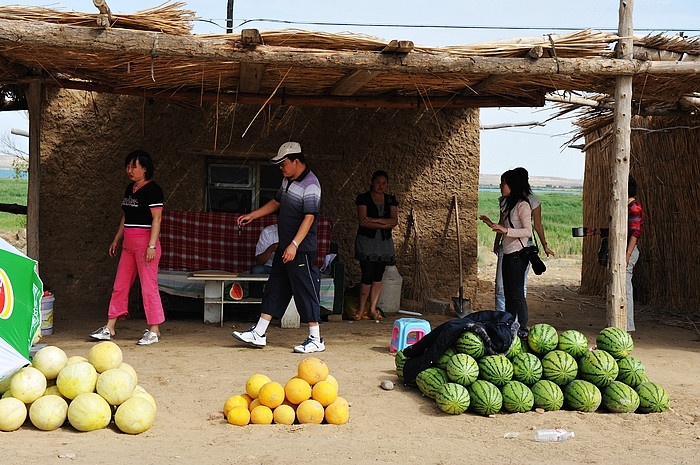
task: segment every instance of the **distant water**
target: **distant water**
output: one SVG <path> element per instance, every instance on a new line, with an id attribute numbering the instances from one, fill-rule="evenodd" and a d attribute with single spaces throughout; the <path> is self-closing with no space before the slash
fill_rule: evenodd
<path id="1" fill-rule="evenodd" d="M 583 190 L 574 190 L 552 189 L 533 189 L 533 193 L 537 194 L 540 193 L 546 193 L 567 194 L 581 194 Z M 500 192 L 500 188 L 479 188 L 478 190 L 481 192 Z"/>
<path id="2" fill-rule="evenodd" d="M 14 170 L 8 169 L 0 169 L 0 178 L 13 178 L 15 174 Z"/>

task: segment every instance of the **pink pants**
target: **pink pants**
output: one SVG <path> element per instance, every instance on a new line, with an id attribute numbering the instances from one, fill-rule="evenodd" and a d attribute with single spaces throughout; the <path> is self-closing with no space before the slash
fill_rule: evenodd
<path id="1" fill-rule="evenodd" d="M 149 326 L 163 323 L 165 318 L 158 287 L 158 266 L 161 255 L 160 241 L 156 243 L 156 256 L 150 263 L 145 261 L 145 256 L 150 236 L 150 229 L 143 229 L 125 228 L 121 254 L 115 279 L 108 312 L 108 319 L 116 318 L 122 320 L 128 316 L 128 302 L 130 289 L 134 282 L 137 274 L 140 280 L 144 308 L 146 319 Z"/>

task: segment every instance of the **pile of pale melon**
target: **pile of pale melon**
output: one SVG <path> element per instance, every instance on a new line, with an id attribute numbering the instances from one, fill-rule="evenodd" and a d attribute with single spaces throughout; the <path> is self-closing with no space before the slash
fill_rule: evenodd
<path id="1" fill-rule="evenodd" d="M 28 419 L 39 430 L 50 431 L 62 427 L 66 420 L 78 431 L 92 431 L 107 427 L 113 419 L 120 432 L 137 434 L 148 430 L 154 422 L 156 409 L 155 399 L 138 384 L 138 376 L 133 367 L 123 361 L 122 351 L 118 345 L 108 340 L 94 345 L 89 351 L 87 359 L 81 356 L 68 357 L 63 350 L 55 346 L 47 346 L 36 352 L 31 365 L 21 369 L 12 376 L 0 382 L 0 431 L 13 431 L 20 428 Z"/>
<path id="2" fill-rule="evenodd" d="M 255 374 L 249 377 L 245 384 L 245 393 L 230 396 L 225 402 L 223 412 L 229 424 L 240 426 L 255 424 L 269 424 L 273 423 L 290 425 L 295 423 L 306 424 L 345 424 L 349 419 L 349 403 L 338 395 L 338 382 L 329 372 L 325 361 L 310 356 L 299 363 L 297 369 L 297 375 L 288 380 L 285 385 L 274 381 L 264 374 Z"/>

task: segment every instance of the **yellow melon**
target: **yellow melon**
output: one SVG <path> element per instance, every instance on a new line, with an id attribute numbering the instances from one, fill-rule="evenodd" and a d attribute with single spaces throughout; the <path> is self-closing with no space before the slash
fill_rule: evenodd
<path id="1" fill-rule="evenodd" d="M 261 387 L 258 398 L 260 399 L 261 404 L 273 409 L 282 404 L 285 398 L 285 392 L 284 388 L 280 383 L 274 382 L 270 382 Z"/>
<path id="2" fill-rule="evenodd" d="M 114 415 L 114 421 L 119 430 L 128 434 L 139 434 L 149 429 L 154 424 L 156 410 L 148 399 L 141 397 L 131 397 L 119 405 Z"/>
<path id="3" fill-rule="evenodd" d="M 110 341 L 103 341 L 94 345 L 88 352 L 88 362 L 92 364 L 98 373 L 101 373 L 107 370 L 117 368 L 120 366 L 123 360 L 123 355 L 120 347 L 116 344 Z"/>
<path id="4" fill-rule="evenodd" d="M 320 403 L 324 407 L 328 406 L 336 400 L 337 396 L 337 388 L 332 382 L 324 380 L 325 381 L 320 381 L 313 386 L 312 393 L 312 398 Z"/>
<path id="5" fill-rule="evenodd" d="M 68 399 L 73 399 L 80 394 L 88 392 L 94 392 L 98 376 L 97 372 L 93 365 L 88 362 L 77 361 L 68 365 L 62 369 L 57 378 L 56 383 L 62 395 Z"/>
<path id="6" fill-rule="evenodd" d="M 247 394 L 253 399 L 258 398 L 260 388 L 265 384 L 266 384 L 272 381 L 268 376 L 261 374 L 254 374 L 247 380 L 245 386 Z"/>
<path id="7" fill-rule="evenodd" d="M 10 387 L 11 395 L 16 398 L 27 404 L 35 401 L 43 395 L 47 387 L 47 381 L 45 375 L 39 370 L 30 366 L 22 368 L 14 374 L 10 382 Z"/>
<path id="8" fill-rule="evenodd" d="M 20 428 L 25 421 L 27 416 L 27 407 L 22 401 L 16 398 L 10 396 L 0 399 L 0 431 L 14 431 Z"/>
<path id="9" fill-rule="evenodd" d="M 347 403 L 342 401 L 340 402 L 336 401 L 327 406 L 325 410 L 325 419 L 327 423 L 339 425 L 344 424 L 348 421 L 349 415 L 349 409 Z"/>
<path id="10" fill-rule="evenodd" d="M 299 422 L 303 424 L 321 424 L 324 418 L 324 408 L 317 400 L 309 399 L 298 405 L 296 413 Z"/>
<path id="11" fill-rule="evenodd" d="M 339 390 L 339 384 L 337 380 L 333 375 L 329 374 L 325 380 L 326 381 L 328 381 L 334 384 L 336 388 L 336 390 Z"/>
<path id="12" fill-rule="evenodd" d="M 273 415 L 273 419 L 276 424 L 281 424 L 290 425 L 294 423 L 296 416 L 295 409 L 288 405 L 283 404 L 274 409 Z"/>
<path id="13" fill-rule="evenodd" d="M 252 411 L 256 407 L 260 405 L 262 405 L 259 398 L 257 398 L 252 400 L 248 407 L 249 411 Z"/>
<path id="14" fill-rule="evenodd" d="M 264 405 L 259 405 L 252 410 L 250 415 L 250 419 L 251 423 L 256 424 L 271 424 L 273 419 L 273 414 L 272 410 L 268 407 Z"/>
<path id="15" fill-rule="evenodd" d="M 248 409 L 249 404 L 247 400 L 243 396 L 239 395 L 233 395 L 226 400 L 223 409 L 224 416 L 228 416 L 230 410 L 236 407 L 244 407 Z"/>
<path id="16" fill-rule="evenodd" d="M 228 423 L 238 426 L 243 426 L 247 425 L 250 421 L 251 414 L 247 407 L 235 407 L 230 410 L 227 419 Z"/>
<path id="17" fill-rule="evenodd" d="M 324 361 L 314 357 L 308 357 L 301 361 L 298 366 L 298 376 L 308 382 L 312 386 L 318 382 L 326 379 L 329 373 L 328 367 Z"/>
<path id="18" fill-rule="evenodd" d="M 29 415 L 31 423 L 40 430 L 47 431 L 51 431 L 56 429 L 63 425 L 67 417 L 68 404 L 62 396 L 58 395 L 45 395 L 33 402 L 29 410 Z"/>
<path id="19" fill-rule="evenodd" d="M 32 360 L 32 366 L 43 373 L 47 380 L 56 378 L 58 374 L 67 364 L 68 357 L 63 350 L 55 346 L 47 346 L 37 351 Z"/>
<path id="20" fill-rule="evenodd" d="M 312 389 L 308 382 L 300 378 L 296 377 L 288 381 L 284 388 L 286 396 L 290 403 L 295 404 L 295 405 L 311 398 Z"/>

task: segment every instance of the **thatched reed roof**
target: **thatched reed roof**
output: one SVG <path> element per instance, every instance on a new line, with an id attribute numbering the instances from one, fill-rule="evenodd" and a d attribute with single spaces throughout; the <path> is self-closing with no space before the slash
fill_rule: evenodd
<path id="1" fill-rule="evenodd" d="M 180 2 L 130 15 L 111 15 L 111 27 L 98 27 L 99 14 L 67 13 L 40 8 L 0 6 L 0 86 L 16 86 L 40 79 L 45 85 L 197 102 L 211 101 L 321 106 L 426 108 L 509 106 L 541 106 L 550 93 L 568 96 L 596 96 L 603 103 L 595 110 L 604 115 L 613 99 L 615 79 L 621 73 L 634 74 L 634 109 L 641 113 L 648 110 L 672 112 L 695 110 L 681 104 L 686 96 L 694 96 L 700 84 L 700 74 L 686 74 L 687 68 L 658 67 L 659 60 L 673 60 L 674 64 L 700 57 L 698 39 L 658 36 L 635 40 L 640 54 L 633 60 L 613 59 L 617 35 L 589 30 L 573 33 L 440 48 L 419 47 L 408 40 L 386 41 L 361 35 L 320 33 L 294 30 L 262 32 L 247 29 L 240 34 L 218 35 L 192 35 L 189 28 L 195 15 Z"/>

